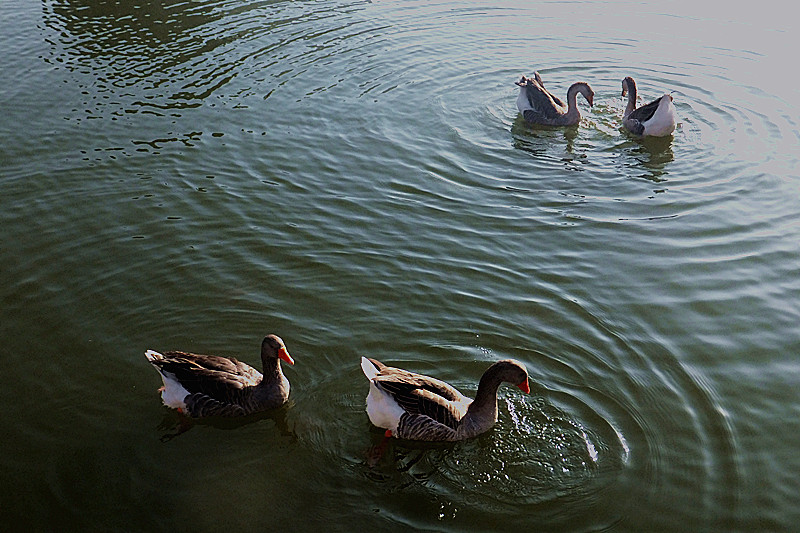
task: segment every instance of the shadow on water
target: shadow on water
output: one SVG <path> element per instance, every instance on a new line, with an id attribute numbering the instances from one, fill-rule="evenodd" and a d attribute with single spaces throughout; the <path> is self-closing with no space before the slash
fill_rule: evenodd
<path id="1" fill-rule="evenodd" d="M 45 40 L 52 46 L 46 62 L 73 74 L 87 99 L 84 103 L 85 118 L 116 118 L 143 112 L 160 116 L 198 107 L 229 105 L 234 108 L 247 107 L 246 97 L 255 97 L 259 102 L 270 97 L 274 91 L 305 70 L 297 65 L 322 48 L 352 36 L 348 32 L 337 39 L 327 34 L 338 30 L 361 31 L 341 21 L 349 13 L 341 6 L 312 9 L 307 2 L 263 1 L 243 5 L 220 2 L 132 2 L 53 0 L 44 4 L 43 23 L 47 30 Z"/>
<path id="2" fill-rule="evenodd" d="M 553 143 L 565 143 L 565 152 L 572 153 L 574 149 L 574 142 L 578 134 L 579 126 L 561 127 L 556 126 L 534 125 L 528 124 L 519 114 L 514 121 L 511 130 L 514 148 L 526 151 L 536 155 L 541 155 L 547 152 Z"/>
<path id="3" fill-rule="evenodd" d="M 534 155 L 540 163 L 560 163 L 569 171 L 584 171 L 589 162 L 589 158 L 583 146 L 577 144 L 582 137 L 586 140 L 586 144 L 608 145 L 610 140 L 602 138 L 605 134 L 590 127 L 577 126 L 569 127 L 532 126 L 527 123 L 518 115 L 511 128 L 514 148 Z M 635 138 L 620 128 L 620 140 L 604 150 L 616 161 L 615 165 L 623 176 L 648 180 L 657 184 L 667 180 L 669 163 L 674 161 L 673 136 L 654 138 Z"/>
<path id="4" fill-rule="evenodd" d="M 43 58 L 49 63 L 79 74 L 91 74 L 95 81 L 86 89 L 98 98 L 108 95 L 129 101 L 124 111 L 129 113 L 149 108 L 176 109 L 199 106 L 201 100 L 227 81 L 218 71 L 220 66 L 196 65 L 197 60 L 232 42 L 236 37 L 219 33 L 215 36 L 205 35 L 204 28 L 212 26 L 224 16 L 224 12 L 207 3 L 187 3 L 174 1 L 142 4 L 135 2 L 108 2 L 56 1 L 44 4 L 43 23 L 53 32 L 46 38 L 52 46 L 50 57 Z M 111 106 L 112 102 L 107 101 L 94 104 Z M 130 94 L 135 86 L 137 94 Z"/>
<path id="5" fill-rule="evenodd" d="M 167 431 L 159 438 L 163 442 L 168 442 L 184 434 L 197 426 L 214 428 L 220 430 L 236 430 L 248 425 L 267 420 L 272 420 L 276 428 L 281 436 L 291 437 L 293 434 L 287 422 L 287 412 L 291 407 L 291 400 L 288 404 L 276 409 L 261 413 L 255 413 L 247 416 L 230 418 L 214 417 L 195 419 L 186 416 L 171 409 L 165 414 L 158 426 L 159 431 Z"/>
<path id="6" fill-rule="evenodd" d="M 624 132 L 622 133 L 629 139 L 622 144 L 615 147 L 615 149 L 621 149 L 628 159 L 624 164 L 633 176 L 659 183 L 667 181 L 667 167 L 674 159 L 673 146 L 674 136 L 660 137 L 649 137 L 638 139 Z"/>
<path id="7" fill-rule="evenodd" d="M 531 125 L 527 123 L 521 116 L 517 116 L 511 127 L 514 148 L 534 155 L 543 158 L 561 162 L 568 170 L 579 171 L 583 170 L 582 165 L 587 162 L 587 156 L 580 149 L 576 149 L 575 143 L 580 134 L 580 126 L 562 127 Z"/>
<path id="8" fill-rule="evenodd" d="M 213 3 L 187 3 L 176 0 L 157 2 L 123 2 L 103 0 L 98 2 L 75 0 L 53 0 L 44 4 L 44 23 L 53 29 L 66 32 L 62 35 L 65 43 L 72 43 L 74 51 L 92 57 L 121 54 L 134 51 L 148 53 L 155 60 L 157 47 L 175 40 L 176 35 L 220 18 L 221 14 L 215 12 Z"/>

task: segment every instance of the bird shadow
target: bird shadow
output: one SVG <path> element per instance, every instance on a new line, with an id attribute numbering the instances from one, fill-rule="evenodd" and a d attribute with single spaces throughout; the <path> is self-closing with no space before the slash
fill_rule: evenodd
<path id="1" fill-rule="evenodd" d="M 157 428 L 162 434 L 159 439 L 162 442 L 169 442 L 178 437 L 185 434 L 196 426 L 204 426 L 227 431 L 236 430 L 245 426 L 266 420 L 272 420 L 282 436 L 293 436 L 287 421 L 287 404 L 275 409 L 240 417 L 219 417 L 193 418 L 174 410 L 165 413 Z"/>

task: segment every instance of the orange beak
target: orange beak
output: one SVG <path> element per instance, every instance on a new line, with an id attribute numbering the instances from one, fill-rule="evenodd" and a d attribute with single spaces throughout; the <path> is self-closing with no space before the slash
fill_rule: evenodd
<path id="1" fill-rule="evenodd" d="M 530 393 L 529 383 L 527 379 L 526 380 L 517 385 L 517 387 L 527 394 L 531 394 Z"/>
<path id="2" fill-rule="evenodd" d="M 292 358 L 288 352 L 285 347 L 281 347 L 278 352 L 278 354 L 279 358 L 285 361 L 290 364 L 294 365 L 294 362 Z"/>

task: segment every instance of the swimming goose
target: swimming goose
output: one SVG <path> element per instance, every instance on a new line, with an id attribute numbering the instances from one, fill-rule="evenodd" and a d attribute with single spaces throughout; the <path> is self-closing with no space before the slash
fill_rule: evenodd
<path id="1" fill-rule="evenodd" d="M 366 410 L 370 420 L 375 426 L 387 429 L 386 435 L 410 440 L 433 441 L 457 441 L 473 437 L 490 429 L 497 421 L 497 389 L 503 381 L 514 384 L 526 393 L 530 393 L 527 371 L 521 363 L 513 360 L 504 360 L 495 363 L 488 368 L 481 378 L 474 402 L 447 383 L 434 378 L 385 365 L 374 359 L 362 357 L 361 366 L 370 383 Z"/>
<path id="2" fill-rule="evenodd" d="M 577 95 L 581 93 L 592 107 L 594 92 L 586 82 L 577 82 L 571 85 L 567 92 L 567 104 L 544 88 L 544 85 L 538 72 L 534 72 L 534 78 L 523 77 L 515 83 L 521 88 L 516 102 L 518 109 L 528 123 L 555 126 L 568 126 L 578 124 L 581 118 L 580 110 L 577 105 Z"/>
<path id="3" fill-rule="evenodd" d="M 637 95 L 636 83 L 631 76 L 622 79 L 622 96 L 628 96 L 628 102 L 623 115 L 623 126 L 633 134 L 641 136 L 667 136 L 672 134 L 676 127 L 676 113 L 671 94 L 666 94 L 653 101 L 636 109 Z"/>
<path id="4" fill-rule="evenodd" d="M 164 404 L 192 417 L 220 416 L 229 417 L 242 416 L 278 407 L 286 402 L 290 388 L 289 380 L 282 373 L 279 359 L 294 364 L 281 338 L 275 335 L 269 335 L 262 340 L 261 351 L 263 373 L 237 359 L 210 355 L 201 355 L 177 351 L 171 351 L 163 354 L 147 349 L 145 356 L 161 375 L 164 385 L 160 389 Z"/>

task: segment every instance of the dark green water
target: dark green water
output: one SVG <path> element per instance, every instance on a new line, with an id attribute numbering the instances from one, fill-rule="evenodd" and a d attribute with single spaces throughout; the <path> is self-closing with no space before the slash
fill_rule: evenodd
<path id="1" fill-rule="evenodd" d="M 689 3 L 386 2 L 98 1 L 7 2 L 0 9 L 0 171 L 1 357 L 0 522 L 6 530 L 147 531 L 172 530 L 473 531 L 789 531 L 799 524 L 800 362 L 800 134 L 794 27 L 761 5 L 716 10 Z M 392 443 L 376 466 L 368 465 L 368 451 L 382 439 L 363 411 L 368 388 L 358 363 L 364 355 L 448 380 L 470 395 L 490 362 L 511 356 L 525 363 L 532 378 L 532 394 L 501 388 L 499 425 L 478 439 L 451 445 Z M 145 349 L 231 354 L 257 365 L 260 340 L 267 332 L 281 334 L 294 358 L 291 403 L 274 413 L 240 422 L 204 421 L 176 437 L 178 417 L 159 402 L 160 379 L 144 358 Z M 559 95 L 575 80 L 587 80 L 597 93 L 579 128 L 530 130 L 517 115 L 515 79 L 536 69 Z M 680 123 L 673 138 L 641 143 L 620 132 L 621 79 L 633 75 L 645 100 L 673 90 Z"/>

